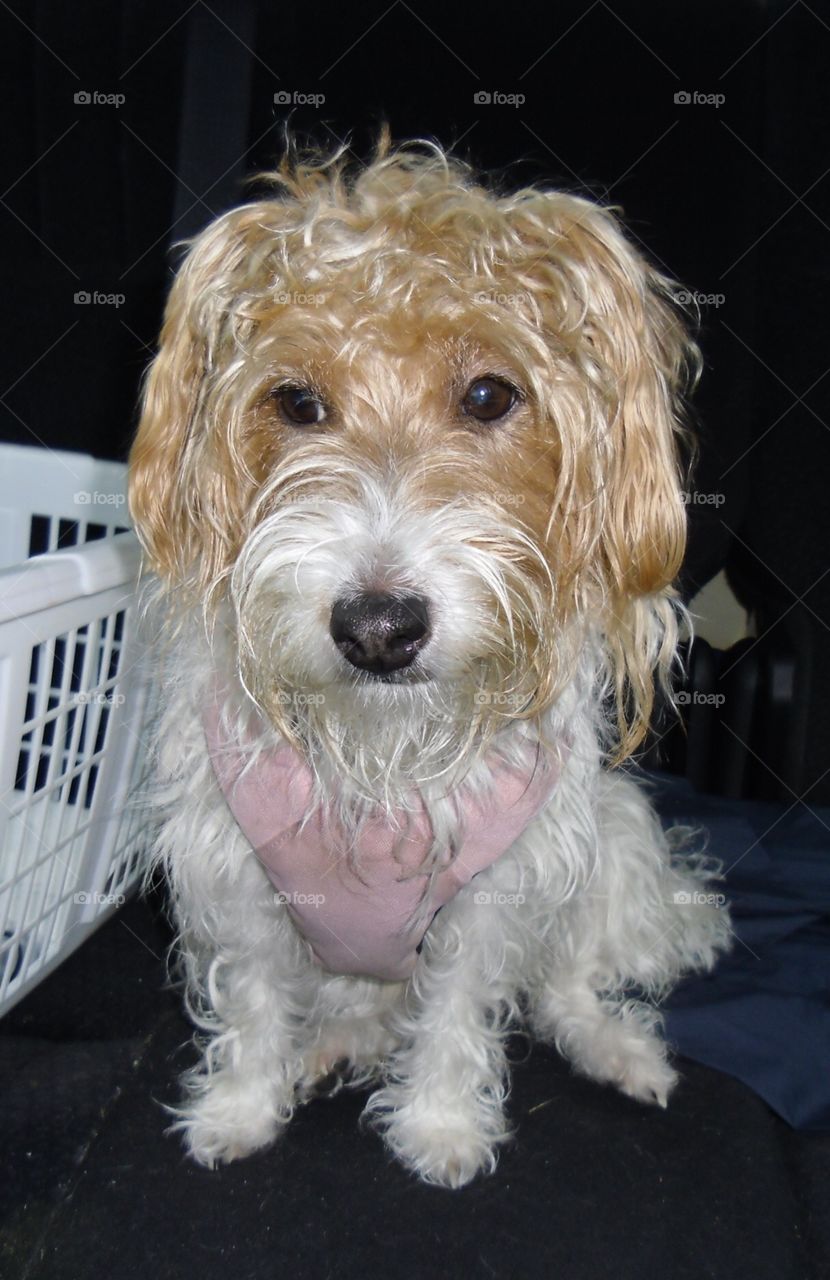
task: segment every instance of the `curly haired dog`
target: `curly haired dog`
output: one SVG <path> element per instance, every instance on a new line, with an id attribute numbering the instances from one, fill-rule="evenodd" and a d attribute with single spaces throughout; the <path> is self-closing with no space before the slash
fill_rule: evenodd
<path id="1" fill-rule="evenodd" d="M 675 652 L 679 609 L 672 587 L 686 541 L 678 459 L 680 394 L 698 359 L 665 279 L 644 261 L 609 210 L 561 191 L 492 192 L 431 143 L 391 148 L 385 136 L 368 167 L 346 166 L 342 156 L 282 162 L 275 195 L 229 211 L 195 239 L 174 285 L 131 459 L 131 515 L 164 595 L 163 705 L 157 742 L 161 820 L 156 853 L 171 881 L 189 1007 L 206 1043 L 178 1119 L 190 1153 L 211 1166 L 270 1144 L 300 1104 L 332 1076 L 376 1085 L 366 1110 L 400 1160 L 426 1180 L 455 1187 L 491 1168 L 507 1134 L 505 1034 L 518 1018 L 586 1075 L 663 1106 L 675 1082 L 655 1005 L 684 971 L 710 967 L 729 938 L 728 917 L 704 891 L 711 868 L 664 835 L 644 793 L 619 766 L 644 739 L 657 680 L 665 685 Z"/>

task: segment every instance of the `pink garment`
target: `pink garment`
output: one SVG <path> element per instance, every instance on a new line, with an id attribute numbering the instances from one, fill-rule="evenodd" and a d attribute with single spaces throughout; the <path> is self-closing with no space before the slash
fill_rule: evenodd
<path id="1" fill-rule="evenodd" d="M 420 865 L 431 844 L 430 824 L 424 810 L 402 817 L 401 830 L 383 818 L 371 819 L 362 828 L 356 853 L 359 875 L 350 868 L 345 855 L 345 841 L 319 807 L 298 830 L 309 809 L 313 789 L 311 771 L 295 750 L 286 746 L 263 756 L 244 774 L 244 756 L 223 741 L 218 707 L 212 707 L 203 715 L 206 738 L 215 773 L 234 817 L 290 911 L 295 924 L 324 968 L 334 973 L 363 975 L 388 980 L 406 980 L 414 970 L 418 947 L 435 913 L 480 871 L 492 864 L 511 846 L 549 798 L 558 779 L 558 769 L 530 754 L 527 768 L 517 772 L 500 762 L 493 767 L 494 786 L 485 798 L 465 797 L 462 804 L 463 834 L 454 861 L 434 879 L 424 923 L 415 927 L 410 920 L 421 903 L 429 876 L 411 873 Z"/>

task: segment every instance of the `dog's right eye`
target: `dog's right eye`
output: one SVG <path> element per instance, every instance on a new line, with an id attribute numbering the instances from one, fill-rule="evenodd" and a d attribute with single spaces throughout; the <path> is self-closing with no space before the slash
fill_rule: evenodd
<path id="1" fill-rule="evenodd" d="M 310 388 L 299 386 L 284 386 L 276 389 L 272 394 L 277 403 L 282 414 L 292 425 L 303 426 L 315 425 L 324 421 L 327 417 L 325 404 Z"/>
<path id="2" fill-rule="evenodd" d="M 462 402 L 462 413 L 484 423 L 489 423 L 505 417 L 520 398 L 517 389 L 510 383 L 502 379 L 491 376 L 483 376 L 473 381 L 469 386 Z"/>

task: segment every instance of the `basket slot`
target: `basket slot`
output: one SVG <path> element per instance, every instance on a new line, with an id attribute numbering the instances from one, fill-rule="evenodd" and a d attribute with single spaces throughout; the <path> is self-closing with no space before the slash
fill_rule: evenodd
<path id="1" fill-rule="evenodd" d="M 50 550 L 50 535 L 52 520 L 47 516 L 35 514 L 30 519 L 29 557 L 45 553 Z"/>
<path id="2" fill-rule="evenodd" d="M 77 545 L 84 540 L 81 537 L 81 522 L 74 520 L 60 518 L 57 522 L 57 537 L 54 549 L 60 549 Z"/>
<path id="3" fill-rule="evenodd" d="M 128 888 L 134 879 L 147 847 L 148 802 L 147 797 L 153 771 L 153 765 L 150 752 L 136 751 L 128 789 L 128 797 L 124 809 L 116 846 L 113 850 L 103 891 L 107 895 L 118 895 Z M 145 711 L 145 725 L 148 731 L 155 714 L 155 696 L 151 696 Z"/>

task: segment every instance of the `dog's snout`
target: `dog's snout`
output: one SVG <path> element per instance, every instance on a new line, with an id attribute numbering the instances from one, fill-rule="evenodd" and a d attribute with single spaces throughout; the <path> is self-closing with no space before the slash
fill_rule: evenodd
<path id="1" fill-rule="evenodd" d="M 398 596 L 375 593 L 365 593 L 336 601 L 331 611 L 330 630 L 333 640 L 345 658 L 357 669 L 380 675 L 403 669 L 411 664 L 428 637 L 430 626 L 428 603 L 424 598 L 413 594 Z"/>

